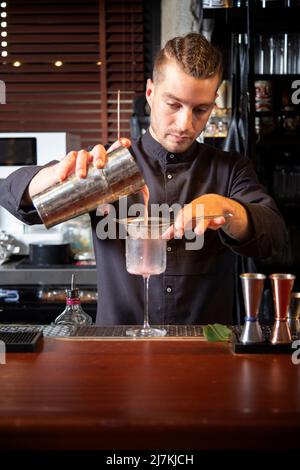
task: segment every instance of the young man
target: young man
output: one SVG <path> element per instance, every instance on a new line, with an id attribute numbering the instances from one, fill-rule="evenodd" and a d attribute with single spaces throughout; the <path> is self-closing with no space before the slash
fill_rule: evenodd
<path id="1" fill-rule="evenodd" d="M 197 142 L 196 138 L 201 134 L 213 109 L 222 72 L 222 61 L 219 53 L 202 35 L 193 33 L 170 40 L 157 56 L 154 67 L 153 80 L 147 80 L 146 97 L 151 109 L 150 129 L 131 146 L 150 192 L 150 204 L 178 204 L 182 207 L 173 226 L 168 231 L 167 269 L 164 274 L 152 277 L 150 283 L 150 324 L 202 324 L 216 321 L 231 324 L 236 307 L 237 268 L 239 256 L 268 258 L 278 252 L 285 240 L 285 225 L 273 201 L 260 185 L 248 159 L 234 152 L 225 152 Z M 97 322 L 101 324 L 141 324 L 143 316 L 143 286 L 141 276 L 134 276 L 127 273 L 125 263 L 124 240 L 100 240 L 96 235 L 96 226 L 100 220 L 95 211 L 91 215 L 97 270 L 97 279 L 99 296 Z M 41 222 L 31 203 L 32 196 L 75 171 L 79 177 L 85 177 L 88 162 L 92 161 L 96 167 L 101 168 L 105 165 L 106 153 L 103 146 L 98 145 L 89 153 L 83 150 L 69 153 L 62 161 L 46 168 L 26 168 L 11 174 L 2 185 L 0 193 L 0 203 L 17 217 L 27 223 Z M 221 214 L 220 217 L 193 225 L 198 236 L 205 232 L 203 249 L 186 250 L 183 234 L 194 218 L 199 204 L 203 205 L 205 215 Z M 141 194 L 128 198 L 128 205 L 141 200 Z M 225 218 L 226 213 L 231 213 L 233 217 Z"/>

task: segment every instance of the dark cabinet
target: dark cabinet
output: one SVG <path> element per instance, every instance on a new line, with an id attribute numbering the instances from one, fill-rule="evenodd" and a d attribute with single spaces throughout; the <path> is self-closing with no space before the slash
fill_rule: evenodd
<path id="1" fill-rule="evenodd" d="M 215 8 L 203 9 L 202 31 L 209 25 L 212 41 L 220 45 L 223 49 L 225 57 L 225 76 L 232 84 L 233 111 L 236 107 L 239 120 L 243 121 L 246 139 L 245 146 L 240 149 L 252 159 L 260 180 L 266 187 L 268 192 L 275 200 L 286 222 L 289 240 L 283 252 L 275 258 L 257 261 L 257 268 L 267 274 L 274 272 L 289 272 L 296 275 L 294 290 L 300 290 L 300 111 L 300 1 L 252 1 L 233 2 L 233 8 Z M 223 142 L 217 141 L 218 146 L 226 147 L 226 137 Z M 242 52 L 247 55 L 242 62 Z M 214 144 L 214 140 L 206 139 Z"/>

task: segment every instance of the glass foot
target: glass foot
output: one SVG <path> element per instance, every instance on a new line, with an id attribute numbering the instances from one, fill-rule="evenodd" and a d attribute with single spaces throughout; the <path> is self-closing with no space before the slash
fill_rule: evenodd
<path id="1" fill-rule="evenodd" d="M 164 336 L 168 333 L 165 329 L 161 328 L 146 328 L 140 327 L 142 328 L 134 328 L 126 330 L 126 334 L 127 336 L 136 337 L 151 337 Z"/>

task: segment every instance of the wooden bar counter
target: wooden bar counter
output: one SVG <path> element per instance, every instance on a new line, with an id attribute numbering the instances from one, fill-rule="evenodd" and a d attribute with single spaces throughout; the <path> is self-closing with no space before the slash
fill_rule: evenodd
<path id="1" fill-rule="evenodd" d="M 78 340 L 45 338 L 40 351 L 35 353 L 11 353 L 6 355 L 6 364 L 0 365 L 0 449 L 75 449 L 90 450 L 113 449 L 192 449 L 205 450 L 260 449 L 279 450 L 298 449 L 300 441 L 300 365 L 293 364 L 290 355 L 233 355 L 228 343 L 209 343 L 194 339 L 167 340 L 163 339 L 145 340 Z"/>

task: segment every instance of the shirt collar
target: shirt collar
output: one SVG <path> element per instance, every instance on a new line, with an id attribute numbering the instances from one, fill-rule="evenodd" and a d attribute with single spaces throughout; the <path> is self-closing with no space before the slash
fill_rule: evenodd
<path id="1" fill-rule="evenodd" d="M 143 135 L 141 139 L 143 147 L 147 155 L 152 159 L 159 162 L 161 165 L 165 165 L 167 161 L 168 157 L 171 153 L 166 150 L 160 143 L 153 138 L 148 129 Z M 195 159 L 198 153 L 198 147 L 199 143 L 195 140 L 190 147 L 184 152 L 180 153 L 174 153 L 174 163 L 186 163 L 191 161 Z"/>

